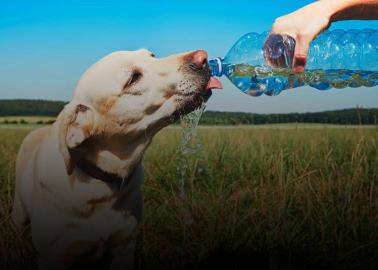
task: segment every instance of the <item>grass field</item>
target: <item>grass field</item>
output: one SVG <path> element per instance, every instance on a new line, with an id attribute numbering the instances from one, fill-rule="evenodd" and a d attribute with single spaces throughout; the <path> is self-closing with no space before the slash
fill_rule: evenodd
<path id="1" fill-rule="evenodd" d="M 145 198 L 145 211 L 138 242 L 136 269 L 147 268 L 188 268 L 198 266 L 220 265 L 233 269 L 241 268 L 243 262 L 252 267 L 258 264 L 263 266 L 254 269 L 378 269 L 378 129 L 373 127 L 367 128 L 312 127 L 307 125 L 287 128 L 227 128 L 199 128 L 199 138 L 203 145 L 197 154 L 198 159 L 190 159 L 186 184 L 186 201 L 179 197 L 179 175 L 176 149 L 180 142 L 180 130 L 176 128 L 164 129 L 155 139 L 144 158 L 145 176 L 144 192 Z M 15 231 L 10 224 L 9 217 L 14 185 L 14 162 L 19 145 L 29 130 L 25 129 L 2 128 L 0 135 L 0 268 L 35 268 L 34 254 L 28 229 L 21 233 Z M 193 221 L 189 224 L 185 222 L 187 213 L 182 209 L 187 209 Z"/>
<path id="2" fill-rule="evenodd" d="M 55 117 L 43 116 L 1 116 L 0 119 L 0 129 L 24 129 L 28 130 L 32 129 L 37 128 L 44 125 L 53 123 L 54 122 L 56 118 Z"/>
<path id="3" fill-rule="evenodd" d="M 44 116 L 0 116 L 0 122 L 2 122 L 5 120 L 12 121 L 14 120 L 19 121 L 23 119 L 28 122 L 33 123 L 35 123 L 39 121 L 44 121 L 55 120 L 56 117 Z"/>

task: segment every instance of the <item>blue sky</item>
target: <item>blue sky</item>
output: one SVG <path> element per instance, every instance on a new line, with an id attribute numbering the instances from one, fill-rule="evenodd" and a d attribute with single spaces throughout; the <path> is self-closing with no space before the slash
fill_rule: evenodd
<path id="1" fill-rule="evenodd" d="M 236 0 L 230 1 L 193 1 L 142 1 L 76 1 L 72 0 L 58 1 L 14 1 L 2 0 L 0 11 L 0 98 L 36 98 L 60 100 L 69 100 L 76 83 L 87 67 L 106 54 L 116 50 L 132 50 L 140 48 L 149 48 L 159 57 L 174 53 L 202 48 L 209 52 L 210 57 L 223 56 L 238 38 L 248 32 L 261 32 L 269 29 L 275 18 L 290 12 L 312 1 L 285 0 L 243 1 Z M 250 97 L 240 92 L 223 77 L 225 89 L 214 93 L 208 104 L 208 109 L 215 110 L 259 112 L 257 113 L 318 111 L 359 106 L 378 107 L 378 87 L 337 90 L 322 92 L 307 87 L 285 92 L 277 97 Z M 378 28 L 378 21 L 350 21 L 333 24 L 332 28 Z"/>

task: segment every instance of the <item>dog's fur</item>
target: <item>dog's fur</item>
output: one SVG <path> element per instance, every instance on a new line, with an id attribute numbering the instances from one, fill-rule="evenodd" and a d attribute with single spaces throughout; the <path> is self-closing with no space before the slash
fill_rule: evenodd
<path id="1" fill-rule="evenodd" d="M 152 53 L 144 49 L 133 52 L 122 51 L 113 53 L 105 57 L 88 69 L 81 78 L 74 93 L 72 100 L 62 111 L 53 125 L 35 130 L 26 137 L 19 151 L 16 168 L 16 190 L 12 218 L 17 225 L 31 224 L 33 242 L 39 254 L 40 267 L 62 269 L 88 264 L 107 266 L 112 269 L 132 267 L 134 246 L 138 223 L 142 215 L 143 204 L 141 191 L 142 177 L 141 159 L 153 136 L 162 128 L 176 120 L 179 115 L 191 111 L 208 98 L 211 93 L 205 89 L 210 77 L 209 67 L 197 68 L 192 64 L 193 52 L 156 59 Z M 81 159 L 103 171 L 125 180 L 120 183 L 109 183 L 93 177 L 77 165 Z"/>

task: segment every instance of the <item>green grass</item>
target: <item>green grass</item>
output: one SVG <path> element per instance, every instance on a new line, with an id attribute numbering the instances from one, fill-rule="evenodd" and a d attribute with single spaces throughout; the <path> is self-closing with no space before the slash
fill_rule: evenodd
<path id="1" fill-rule="evenodd" d="M 178 195 L 180 186 L 177 168 L 178 161 L 176 149 L 180 141 L 180 130 L 176 128 L 165 129 L 155 138 L 144 159 L 145 175 L 144 193 L 145 201 L 145 214 L 138 241 L 136 268 L 164 265 L 165 269 L 186 266 L 192 266 L 204 261 L 212 262 L 216 255 L 218 262 L 238 254 L 248 254 L 248 263 L 252 266 L 259 261 L 267 261 L 270 269 L 307 269 L 314 264 L 319 269 L 377 269 L 378 256 L 378 128 L 302 128 L 199 128 L 199 137 L 203 145 L 197 161 L 190 158 L 186 186 L 187 197 L 184 202 Z M 14 186 L 14 162 L 17 150 L 28 129 L 0 129 L 0 246 L 0 268 L 24 266 L 32 267 L 34 254 L 28 230 L 17 234 L 8 222 Z M 185 224 L 183 208 L 188 209 L 194 221 L 191 225 Z"/>

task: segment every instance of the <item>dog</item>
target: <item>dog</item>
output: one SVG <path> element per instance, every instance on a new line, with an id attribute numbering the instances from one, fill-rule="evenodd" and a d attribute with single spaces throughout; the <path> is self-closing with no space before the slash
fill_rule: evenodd
<path id="1" fill-rule="evenodd" d="M 16 188 L 11 218 L 18 227 L 30 223 L 33 243 L 38 253 L 38 263 L 40 268 L 55 269 L 67 269 L 88 265 L 111 269 L 129 269 L 133 267 L 134 250 L 138 226 L 142 216 L 143 200 L 141 189 L 143 175 L 141 163 L 142 157 L 153 137 L 159 130 L 177 120 L 180 116 L 193 110 L 208 99 L 211 94 L 211 89 L 222 88 L 220 82 L 211 76 L 207 60 L 207 53 L 202 50 L 174 55 L 159 59 L 146 49 L 135 51 L 119 51 L 106 56 L 90 67 L 82 76 L 78 83 L 71 100 L 64 108 L 53 125 L 35 130 L 24 139 L 18 154 L 16 164 Z"/>

